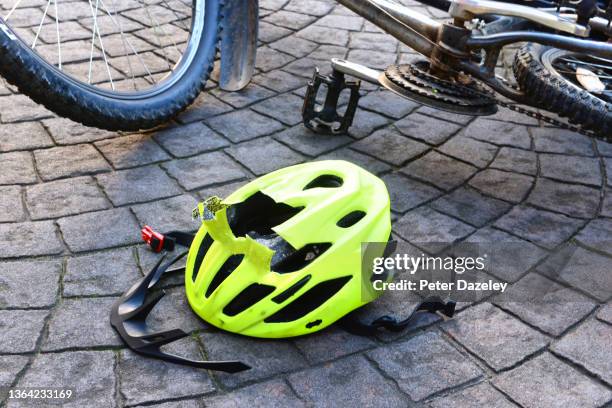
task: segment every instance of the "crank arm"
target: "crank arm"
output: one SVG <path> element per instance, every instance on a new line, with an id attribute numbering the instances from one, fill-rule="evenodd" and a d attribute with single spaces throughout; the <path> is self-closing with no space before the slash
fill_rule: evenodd
<path id="1" fill-rule="evenodd" d="M 375 70 L 365 66 L 341 59 L 334 58 L 330 60 L 333 70 L 338 71 L 342 73 L 359 79 L 376 85 L 384 86 L 380 81 L 380 79 L 383 74 L 383 72 Z"/>

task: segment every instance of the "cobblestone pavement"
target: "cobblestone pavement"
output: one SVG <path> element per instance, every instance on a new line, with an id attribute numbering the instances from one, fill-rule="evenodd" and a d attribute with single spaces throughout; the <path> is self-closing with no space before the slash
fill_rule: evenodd
<path id="1" fill-rule="evenodd" d="M 351 136 L 322 137 L 311 134 L 300 124 L 301 95 L 315 64 L 325 68 L 329 57 L 340 57 L 382 68 L 391 62 L 411 60 L 415 55 L 333 1 L 303 0 L 262 0 L 261 43 L 254 82 L 243 92 L 225 93 L 213 87 L 167 128 L 148 134 L 119 134 L 86 128 L 55 116 L 5 85 L 0 86 L 0 305 L 0 386 L 63 386 L 77 390 L 70 407 L 155 405 L 161 407 L 351 405 L 380 406 L 599 407 L 612 401 L 612 304 L 609 299 L 612 288 L 612 146 L 547 126 L 504 109 L 494 116 L 479 119 L 436 111 L 366 86 Z M 552 285 L 557 300 L 543 308 L 492 302 L 467 304 L 453 320 L 443 323 L 436 321 L 413 332 L 367 338 L 352 336 L 336 328 L 308 337 L 283 341 L 252 340 L 214 331 L 192 316 L 184 301 L 179 281 L 169 282 L 169 294 L 151 320 L 158 326 L 169 323 L 197 331 L 195 335 L 171 347 L 178 353 L 216 359 L 239 358 L 256 368 L 237 375 L 215 374 L 144 359 L 125 349 L 107 321 L 111 303 L 156 260 L 140 243 L 139 227 L 147 223 L 161 229 L 195 229 L 189 215 L 196 202 L 212 194 L 223 196 L 248 180 L 281 167 L 324 157 L 351 160 L 382 176 L 391 191 L 396 237 L 418 245 L 432 234 L 450 240 L 481 238 L 498 241 L 513 240 L 532 246 L 534 257 L 520 260 L 521 268 L 499 278 L 528 287 Z M 407 303 L 390 296 L 372 305 L 375 310 L 406 311 Z M 555 273 L 559 259 L 570 253 L 569 266 L 562 274 Z M 422 8 L 437 18 L 438 11 Z"/>

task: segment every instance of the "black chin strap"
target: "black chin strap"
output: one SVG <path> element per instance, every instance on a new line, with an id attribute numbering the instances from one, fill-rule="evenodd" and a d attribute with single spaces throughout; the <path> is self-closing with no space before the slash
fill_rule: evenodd
<path id="1" fill-rule="evenodd" d="M 358 319 L 355 312 L 349 314 L 339 321 L 339 325 L 349 332 L 353 334 L 365 336 L 371 336 L 379 332 L 381 328 L 394 332 L 398 332 L 410 327 L 415 327 L 429 315 L 440 313 L 449 318 L 453 316 L 455 311 L 456 302 L 450 300 L 446 303 L 440 298 L 436 296 L 426 298 L 423 302 L 421 302 L 409 317 L 403 320 L 399 321 L 395 318 L 387 315 L 381 317 L 368 324 L 363 322 Z"/>

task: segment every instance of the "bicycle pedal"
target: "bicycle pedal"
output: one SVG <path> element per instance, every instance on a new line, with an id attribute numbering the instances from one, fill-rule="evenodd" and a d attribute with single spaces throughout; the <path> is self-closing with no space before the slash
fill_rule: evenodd
<path id="1" fill-rule="evenodd" d="M 346 81 L 342 72 L 334 70 L 330 76 L 320 74 L 319 68 L 315 68 L 315 72 L 312 79 L 308 84 L 302 112 L 303 117 L 303 121 L 306 127 L 319 134 L 342 134 L 347 132 L 353 121 L 358 104 L 359 96 L 360 81 Z M 350 95 L 347 107 L 343 114 L 339 114 L 338 107 L 341 93 L 346 89 L 350 90 Z M 317 96 L 322 85 L 327 86 L 327 91 L 324 102 L 321 106 L 317 106 Z"/>

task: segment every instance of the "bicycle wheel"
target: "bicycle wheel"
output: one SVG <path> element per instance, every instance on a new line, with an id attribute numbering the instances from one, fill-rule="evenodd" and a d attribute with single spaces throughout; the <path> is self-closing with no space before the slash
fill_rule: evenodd
<path id="1" fill-rule="evenodd" d="M 219 36 L 222 0 L 63 0 L 0 0 L 0 74 L 23 93 L 60 115 L 84 124 L 110 130 L 135 130 L 152 128 L 167 120 L 191 104 L 205 84 L 213 67 Z"/>

